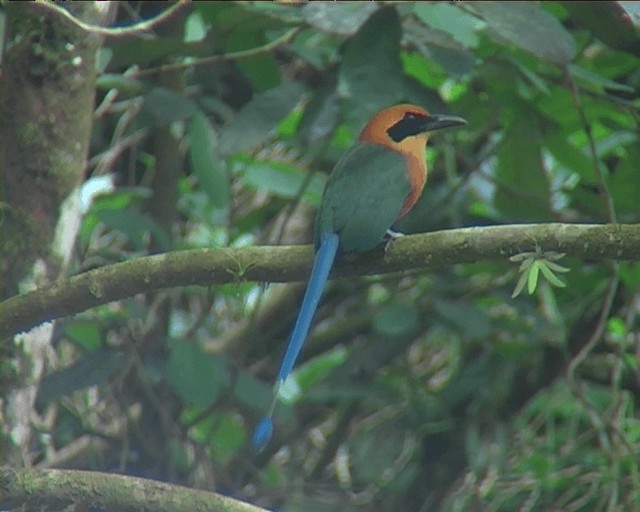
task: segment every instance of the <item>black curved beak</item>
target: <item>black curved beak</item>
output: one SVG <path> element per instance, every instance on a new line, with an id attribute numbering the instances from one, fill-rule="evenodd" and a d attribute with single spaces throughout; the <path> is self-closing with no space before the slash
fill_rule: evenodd
<path id="1" fill-rule="evenodd" d="M 423 132 L 439 130 L 445 128 L 468 124 L 467 121 L 460 117 L 447 115 L 433 114 L 423 120 L 422 127 Z"/>

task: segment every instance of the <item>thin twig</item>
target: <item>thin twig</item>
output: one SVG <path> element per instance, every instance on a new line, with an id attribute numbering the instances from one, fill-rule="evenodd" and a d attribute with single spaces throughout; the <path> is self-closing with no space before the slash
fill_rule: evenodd
<path id="1" fill-rule="evenodd" d="M 67 10 L 53 2 L 46 0 L 35 0 L 36 4 L 44 7 L 64 17 L 80 28 L 88 32 L 113 37 L 120 37 L 138 34 L 141 32 L 150 30 L 154 26 L 164 21 L 174 14 L 179 9 L 188 3 L 187 0 L 179 0 L 157 16 L 153 18 L 130 25 L 126 27 L 113 27 L 109 28 L 97 25 L 86 23 L 77 18 Z"/>
<path id="2" fill-rule="evenodd" d="M 567 370 L 567 377 L 570 385 L 577 390 L 579 389 L 576 379 L 576 371 L 578 367 L 587 357 L 602 337 L 613 303 L 619 282 L 617 274 L 610 280 L 608 288 L 596 327 L 588 341 L 576 355 L 572 359 Z"/>
<path id="3" fill-rule="evenodd" d="M 568 71 L 565 74 L 570 86 L 573 100 L 576 106 L 580 120 L 586 134 L 593 164 L 594 172 L 598 187 L 599 193 L 604 204 L 607 214 L 607 218 L 610 223 L 616 223 L 616 215 L 612 198 L 601 168 L 591 127 L 587 119 L 584 107 L 581 101 L 578 87 Z"/>
<path id="4" fill-rule="evenodd" d="M 287 44 L 303 27 L 294 27 L 278 38 L 261 46 L 245 50 L 223 54 L 218 54 L 188 62 L 179 62 L 141 70 L 132 74 L 133 77 L 142 77 L 164 72 L 179 70 L 205 65 L 221 61 L 238 60 L 254 57 L 267 53 L 282 45 Z"/>
<path id="5" fill-rule="evenodd" d="M 599 432 L 601 442 L 609 448 L 609 441 L 603 428 L 608 423 L 608 427 L 615 427 L 609 422 L 605 421 L 588 398 L 582 385 L 576 378 L 576 370 L 586 359 L 602 338 L 608 320 L 619 283 L 619 264 L 615 261 L 611 261 L 612 275 L 609 281 L 608 290 L 603 303 L 595 329 L 588 341 L 576 355 L 571 360 L 567 370 L 567 376 L 568 382 L 575 395 L 584 405 L 594 425 Z M 564 72 L 570 86 L 573 99 L 582 125 L 588 141 L 595 176 L 599 193 L 607 214 L 607 219 L 612 223 L 616 223 L 616 215 L 612 198 L 599 161 L 591 127 L 588 121 L 584 107 L 581 101 L 578 87 L 568 71 Z"/>

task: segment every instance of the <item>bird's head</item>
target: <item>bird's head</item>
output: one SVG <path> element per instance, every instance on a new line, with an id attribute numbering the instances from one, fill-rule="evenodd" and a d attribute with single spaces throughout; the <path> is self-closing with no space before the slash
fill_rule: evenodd
<path id="1" fill-rule="evenodd" d="M 407 104 L 403 104 L 387 108 L 378 113 L 364 128 L 359 137 L 360 141 L 373 143 L 385 146 L 402 153 L 412 153 L 416 151 L 423 151 L 427 141 L 429 132 L 449 127 L 467 124 L 465 120 L 456 116 L 432 114 L 420 107 Z"/>

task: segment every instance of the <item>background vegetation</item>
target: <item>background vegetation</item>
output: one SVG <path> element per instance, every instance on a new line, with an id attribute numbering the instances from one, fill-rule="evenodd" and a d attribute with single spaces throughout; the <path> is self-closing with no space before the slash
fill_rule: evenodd
<path id="1" fill-rule="evenodd" d="M 6 6 L 3 69 L 3 224 L 7 241 L 2 254 L 4 299 L 47 281 L 151 254 L 185 250 L 310 242 L 313 217 L 327 174 L 367 120 L 381 108 L 402 101 L 467 118 L 469 126 L 436 135 L 426 153 L 432 171 L 421 202 L 399 227 L 409 234 L 459 227 L 519 223 L 640 223 L 640 146 L 638 133 L 640 70 L 637 6 L 619 3 L 311 3 L 300 5 L 242 2 L 190 3 L 148 28 L 131 25 L 167 12 L 164 2 L 117 2 L 109 13 L 94 5 L 72 12 L 76 19 L 116 27 L 105 33 L 75 24 L 62 13 L 36 5 Z M 23 335 L 3 340 L 3 463 L 14 467 L 90 469 L 136 475 L 209 490 L 280 510 L 611 510 L 640 510 L 640 254 L 631 262 L 587 261 L 547 252 L 533 238 L 518 261 L 490 261 L 331 282 L 300 361 L 275 411 L 276 435 L 263 454 L 252 453 L 248 439 L 268 404 L 272 385 L 297 309 L 303 286 L 249 282 L 233 267 L 233 282 L 171 288 L 100 305 L 60 321 L 47 335 Z M 65 260 L 50 250 L 66 190 L 83 182 L 77 235 Z M 94 46 L 85 49 L 94 62 L 56 60 L 90 32 Z M 66 141 L 79 145 L 80 163 L 56 155 Z M 290 280 L 285 256 L 272 281 Z M 34 261 L 47 261 L 47 276 L 33 277 Z M 69 122 L 74 104 L 90 123 Z M 524 260 L 520 294 L 512 298 Z M 20 48 L 28 57 L 15 65 Z"/>

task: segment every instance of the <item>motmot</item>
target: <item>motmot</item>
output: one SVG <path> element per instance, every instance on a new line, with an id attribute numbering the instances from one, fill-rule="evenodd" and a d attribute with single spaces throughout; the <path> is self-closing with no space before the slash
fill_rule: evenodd
<path id="1" fill-rule="evenodd" d="M 396 235 L 390 228 L 415 206 L 427 181 L 426 145 L 431 131 L 466 124 L 465 120 L 456 116 L 432 114 L 417 105 L 401 104 L 381 110 L 362 130 L 357 141 L 340 159 L 329 176 L 315 221 L 315 257 L 311 273 L 298 316 L 275 383 L 273 399 L 267 415 L 260 420 L 254 432 L 252 443 L 256 450 L 263 450 L 273 433 L 272 417 L 279 391 L 291 372 L 305 340 L 335 259 L 338 255 L 359 253 L 371 250 L 383 241 L 386 235 Z"/>

